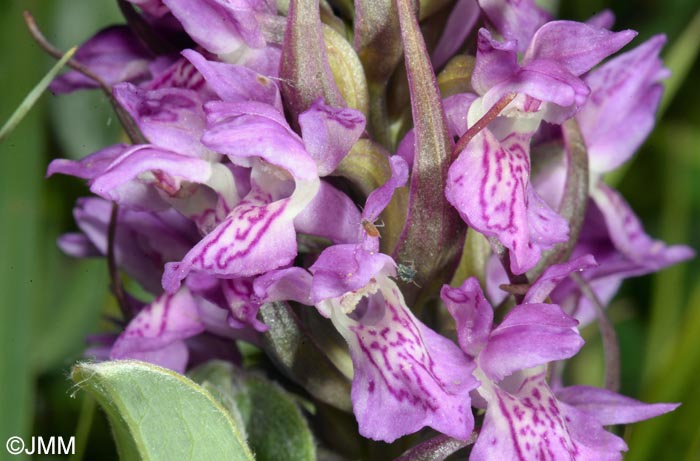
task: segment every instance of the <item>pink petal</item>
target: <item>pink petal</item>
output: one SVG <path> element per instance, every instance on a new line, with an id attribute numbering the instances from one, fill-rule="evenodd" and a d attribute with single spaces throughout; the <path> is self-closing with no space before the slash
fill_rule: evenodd
<path id="1" fill-rule="evenodd" d="M 426 327 L 408 309 L 398 288 L 393 281 L 385 277 L 379 279 L 380 292 L 370 296 L 365 306 L 351 316 L 345 315 L 338 306 L 331 309 L 333 322 L 348 343 L 354 370 L 352 389 L 353 410 L 358 421 L 360 434 L 369 438 L 389 442 L 427 426 L 452 437 L 465 440 L 469 437 L 474 423 L 468 394 L 478 384 L 471 374 L 474 366 L 455 344 Z"/>
<path id="2" fill-rule="evenodd" d="M 478 281 L 474 276 L 464 282 L 460 288 L 452 288 L 447 285 L 442 286 L 440 295 L 443 302 L 455 321 L 459 345 L 464 352 L 476 357 L 486 344 L 492 327 L 493 319 L 493 309 L 484 296 Z"/>
<path id="3" fill-rule="evenodd" d="M 156 364 L 173 367 L 177 361 L 177 371 L 183 372 L 187 355 L 185 350 L 183 355 L 184 339 L 198 334 L 204 331 L 204 326 L 199 319 L 198 307 L 188 290 L 183 289 L 173 294 L 164 294 L 137 314 L 117 340 L 112 349 L 110 358 L 115 359 L 133 358 L 157 360 Z M 174 361 L 173 356 L 179 359 Z"/>
<path id="4" fill-rule="evenodd" d="M 576 328 L 578 322 L 563 312 L 559 306 L 551 304 L 522 304 L 511 310 L 500 325 L 493 330 L 485 347 L 479 355 L 479 365 L 492 380 L 498 381 L 518 370 L 522 370 L 554 361 L 570 358 L 578 352 L 584 343 Z"/>
<path id="5" fill-rule="evenodd" d="M 325 104 L 322 99 L 314 101 L 307 110 L 299 115 L 299 124 L 301 129 L 303 141 L 307 151 L 316 161 L 319 176 L 325 176 L 331 174 L 363 132 L 365 127 L 365 119 L 361 112 L 348 108 L 336 108 Z"/>

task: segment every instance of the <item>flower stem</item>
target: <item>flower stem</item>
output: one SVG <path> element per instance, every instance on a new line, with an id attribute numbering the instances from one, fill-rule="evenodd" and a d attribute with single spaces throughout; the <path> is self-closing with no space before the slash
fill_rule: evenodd
<path id="1" fill-rule="evenodd" d="M 455 145 L 452 151 L 452 160 L 455 160 L 461 151 L 465 149 L 469 142 L 501 113 L 505 108 L 515 97 L 517 93 L 509 93 L 502 98 L 495 104 L 473 125 L 465 132 Z"/>
<path id="2" fill-rule="evenodd" d="M 595 309 L 604 349 L 605 359 L 605 388 L 614 392 L 618 392 L 620 385 L 620 356 L 618 340 L 616 333 L 607 315 L 603 304 L 586 280 L 577 273 L 572 273 L 570 276 L 577 285 L 583 294 L 591 302 Z"/>

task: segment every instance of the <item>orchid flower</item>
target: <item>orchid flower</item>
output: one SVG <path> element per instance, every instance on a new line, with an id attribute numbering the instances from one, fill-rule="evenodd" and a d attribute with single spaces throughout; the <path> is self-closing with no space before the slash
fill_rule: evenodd
<path id="1" fill-rule="evenodd" d="M 460 348 L 475 359 L 477 367 L 474 373 L 481 383 L 476 391 L 486 405 L 484 422 L 469 459 L 475 461 L 499 459 L 536 460 L 540 459 L 621 460 L 621 451 L 628 449 L 622 439 L 604 430 L 603 426 L 644 420 L 674 410 L 678 404 L 644 404 L 606 390 L 583 386 L 553 390 L 546 380 L 546 363 L 570 358 L 584 345 L 576 327 L 578 323 L 557 305 L 543 303 L 553 288 L 571 272 L 595 265 L 593 257 L 585 256 L 565 264 L 550 267 L 532 286 L 525 297 L 524 303 L 514 307 L 498 326 L 493 326 L 494 313 L 475 278 L 467 279 L 460 288 L 442 287 L 441 296 L 447 308 L 455 319 Z M 606 402 L 610 405 L 604 413 L 597 413 L 595 402 Z M 579 398 L 578 392 L 585 394 L 587 398 Z"/>

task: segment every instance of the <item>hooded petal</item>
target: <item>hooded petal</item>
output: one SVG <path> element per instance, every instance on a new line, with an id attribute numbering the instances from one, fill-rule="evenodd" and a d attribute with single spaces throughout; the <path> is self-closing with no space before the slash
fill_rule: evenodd
<path id="1" fill-rule="evenodd" d="M 479 29 L 477 45 L 477 55 L 471 81 L 472 86 L 479 95 L 484 95 L 494 86 L 511 78 L 519 69 L 517 53 L 517 42 L 510 40 L 500 42 L 494 39 L 488 29 Z"/>
<path id="2" fill-rule="evenodd" d="M 318 170 L 313 159 L 305 149 L 303 141 L 293 132 L 280 112 L 271 106 L 256 102 L 238 103 L 213 102 L 206 105 L 208 128 L 202 139 L 203 143 L 214 150 L 228 155 L 234 163 L 252 157 L 259 157 L 269 163 L 288 171 L 295 179 L 318 181 Z"/>
<path id="3" fill-rule="evenodd" d="M 184 372 L 188 356 L 187 350 L 183 340 L 198 334 L 204 331 L 204 326 L 199 317 L 198 306 L 188 290 L 184 288 L 173 294 L 164 294 L 142 310 L 129 324 L 113 345 L 110 358 L 115 359 L 135 358 L 142 360 L 150 360 L 156 364 L 169 367 L 180 373 Z"/>
<path id="4" fill-rule="evenodd" d="M 203 102 L 195 91 L 179 88 L 166 88 L 148 91 L 139 88 L 129 83 L 114 86 L 113 92 L 115 97 L 123 108 L 127 110 L 138 126 L 140 130 L 150 142 L 158 146 L 180 154 L 210 160 L 216 160 L 218 156 L 201 144 L 200 140 L 205 127 L 205 117 L 203 109 Z"/>
<path id="5" fill-rule="evenodd" d="M 272 80 L 242 65 L 231 64 L 208 60 L 195 50 L 183 50 L 182 55 L 190 61 L 204 77 L 208 84 L 222 101 L 235 102 L 256 101 L 271 105 L 281 112 L 282 108 L 281 96 L 276 83 Z"/>
<path id="6" fill-rule="evenodd" d="M 346 293 L 351 293 L 360 290 L 369 285 L 378 274 L 389 275 L 395 275 L 395 263 L 391 257 L 382 253 L 367 250 L 356 244 L 332 245 L 324 250 L 316 261 L 309 269 L 313 275 L 312 294 L 312 300 L 315 305 L 323 300 L 342 296 Z M 358 301 L 353 299 L 349 304 L 353 307 Z"/>
<path id="7" fill-rule="evenodd" d="M 459 345 L 463 351 L 475 357 L 483 348 L 486 344 L 492 327 L 493 319 L 493 309 L 484 296 L 478 281 L 474 276 L 464 282 L 460 288 L 452 288 L 447 285 L 443 286 L 440 294 L 443 302 L 455 321 Z"/>
<path id="8" fill-rule="evenodd" d="M 470 406 L 469 392 L 476 387 L 477 382 L 471 374 L 474 366 L 455 344 L 426 327 L 408 309 L 396 284 L 385 276 L 377 279 L 375 292 L 366 294 L 365 302 L 348 317 L 338 305 L 331 309 L 333 323 L 349 344 L 354 371 L 352 390 L 353 410 L 358 421 L 360 434 L 369 438 L 391 442 L 397 438 L 428 426 L 447 435 L 463 440 L 468 438 L 473 427 L 473 418 Z"/>
<path id="9" fill-rule="evenodd" d="M 319 176 L 325 176 L 331 174 L 363 132 L 366 124 L 363 114 L 359 111 L 349 108 L 337 108 L 325 104 L 321 98 L 312 103 L 309 109 L 299 115 L 299 120 L 303 141 L 307 151 L 317 163 Z"/>
<path id="10" fill-rule="evenodd" d="M 308 305 L 312 305 L 311 296 L 311 292 L 312 278 L 309 272 L 299 267 L 291 267 L 287 268 L 271 271 L 255 279 L 253 287 L 255 294 L 262 303 L 291 300 Z"/>
<path id="11" fill-rule="evenodd" d="M 214 54 L 227 54 L 237 51 L 244 43 L 255 48 L 262 48 L 265 44 L 261 29 L 256 16 L 256 12 L 267 8 L 267 3 L 261 0 L 162 0 L 179 21 L 190 36 L 203 47 Z"/>
<path id="12" fill-rule="evenodd" d="M 358 239 L 358 227 L 361 220 L 360 213 L 353 201 L 344 193 L 340 191 L 325 181 L 321 181 L 319 191 L 306 208 L 299 213 L 294 220 L 294 225 L 297 232 L 313 235 L 330 239 L 334 244 L 349 243 L 356 243 Z"/>
<path id="13" fill-rule="evenodd" d="M 151 57 L 149 53 L 141 44 L 128 26 L 112 26 L 101 31 L 80 46 L 74 57 L 79 62 L 88 68 L 110 86 L 124 81 L 138 82 L 146 79 L 150 75 L 148 64 Z M 66 93 L 85 88 L 97 88 L 99 84 L 77 71 L 71 70 L 56 78 L 50 85 L 50 90 L 55 93 Z"/>
<path id="14" fill-rule="evenodd" d="M 668 71 L 663 67 L 658 55 L 666 40 L 664 35 L 657 35 L 631 51 L 620 55 L 590 73 L 584 80 L 591 88 L 591 97 L 576 117 L 587 147 L 591 170 L 600 173 L 613 170 L 629 159 L 647 137 L 654 125 L 656 112 L 663 90 L 660 80 L 668 76 Z"/>
<path id="15" fill-rule="evenodd" d="M 573 75 L 579 76 L 591 69 L 605 58 L 615 53 L 632 40 L 638 34 L 630 29 L 620 32 L 612 32 L 604 28 L 599 28 L 589 24 L 571 21 L 552 21 L 542 26 L 535 34 L 522 59 L 523 65 L 538 60 L 550 60 L 556 62 Z"/>
<path id="16" fill-rule="evenodd" d="M 225 198 L 233 200 L 237 199 L 230 175 L 225 172 L 226 168 L 201 159 L 179 154 L 150 145 L 137 145 L 125 151 L 118 157 L 99 175 L 90 182 L 90 188 L 92 192 L 102 197 L 133 208 L 143 210 L 161 210 L 169 208 L 167 199 L 183 197 L 191 194 L 189 183 L 204 184 L 210 182 L 216 187 L 220 183 L 221 192 L 225 194 Z"/>
<path id="17" fill-rule="evenodd" d="M 478 360 L 480 367 L 490 379 L 497 382 L 516 371 L 542 365 L 552 361 L 570 358 L 577 353 L 584 343 L 576 328 L 578 321 L 563 312 L 559 306 L 551 304 L 524 304 L 515 307 L 491 333 L 488 342 L 480 354 Z"/>

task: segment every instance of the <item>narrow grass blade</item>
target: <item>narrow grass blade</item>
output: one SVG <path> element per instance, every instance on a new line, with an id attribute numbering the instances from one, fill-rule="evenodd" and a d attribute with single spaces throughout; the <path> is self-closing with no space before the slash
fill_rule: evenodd
<path id="1" fill-rule="evenodd" d="M 29 93 L 0 130 L 0 142 L 17 126 L 31 109 L 39 98 L 63 67 L 73 55 L 77 49 L 77 47 L 70 48 L 44 77 Z"/>

